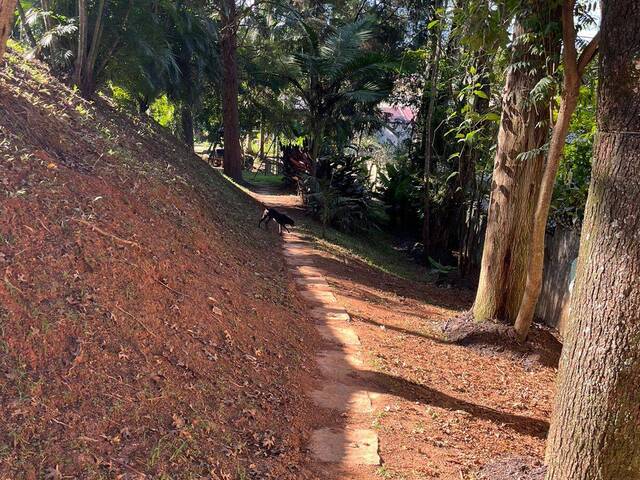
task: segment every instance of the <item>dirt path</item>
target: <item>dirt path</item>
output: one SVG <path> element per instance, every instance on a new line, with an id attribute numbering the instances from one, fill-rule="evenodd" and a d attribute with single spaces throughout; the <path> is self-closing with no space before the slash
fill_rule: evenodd
<path id="1" fill-rule="evenodd" d="M 538 332 L 534 343 L 525 349 L 512 350 L 508 343 L 481 342 L 464 346 L 444 343 L 441 332 L 443 324 L 456 313 L 469 307 L 472 292 L 412 282 L 380 272 L 352 258 L 339 257 L 314 247 L 312 240 L 293 234 L 285 239 L 285 251 L 303 298 L 321 305 L 321 309 L 311 310 L 311 314 L 327 344 L 327 351 L 319 355 L 319 366 L 325 378 L 319 381 L 318 391 L 308 394 L 320 407 L 329 409 L 327 424 L 339 430 L 328 430 L 322 424 L 314 434 L 310 446 L 317 460 L 334 460 L 319 467 L 320 478 L 352 479 L 438 479 L 473 480 L 481 478 L 480 469 L 498 459 L 509 462 L 536 464 L 542 458 L 550 411 L 558 349 L 550 335 Z M 372 462 L 354 461 L 349 452 L 354 443 L 341 431 L 363 430 L 372 445 L 376 437 L 381 465 L 375 465 L 375 456 L 366 457 Z M 304 222 L 296 196 L 272 195 L 263 189 L 256 197 L 264 203 L 286 211 L 298 221 Z M 322 445 L 334 445 L 332 457 L 323 457 Z"/>
<path id="2" fill-rule="evenodd" d="M 319 426 L 312 433 L 309 444 L 310 453 L 317 465 L 317 472 L 321 478 L 352 479 L 374 478 L 370 468 L 380 466 L 381 462 L 378 452 L 379 442 L 377 432 L 371 428 L 373 421 L 372 397 L 376 395 L 367 389 L 366 380 L 358 376 L 364 364 L 360 339 L 350 325 L 350 316 L 334 295 L 322 272 L 315 267 L 314 259 L 319 253 L 310 242 L 297 233 L 286 233 L 283 238 L 284 253 L 289 272 L 301 296 L 309 304 L 309 316 L 324 341 L 323 349 L 316 356 L 317 365 L 323 377 L 318 380 L 316 389 L 307 393 L 315 406 L 326 411 L 333 420 Z M 266 205 L 276 207 L 296 216 L 300 207 L 299 197 L 292 195 L 279 195 L 277 191 L 264 187 L 255 189 L 254 196 Z"/>

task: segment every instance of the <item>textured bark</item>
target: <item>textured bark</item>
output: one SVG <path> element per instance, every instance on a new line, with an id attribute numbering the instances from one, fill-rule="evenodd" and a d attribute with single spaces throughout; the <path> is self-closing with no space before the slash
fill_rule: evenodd
<path id="1" fill-rule="evenodd" d="M 237 18 L 235 0 L 222 0 L 221 11 L 221 40 L 223 71 L 223 115 L 224 137 L 224 153 L 223 166 L 225 174 L 237 181 L 241 180 L 242 170 L 238 105 L 237 43 Z"/>
<path id="2" fill-rule="evenodd" d="M 559 111 L 556 123 L 553 129 L 552 137 L 539 193 L 536 204 L 531 242 L 528 270 L 524 293 L 514 327 L 520 342 L 525 340 L 533 320 L 536 305 L 542 288 L 544 256 L 544 245 L 547 221 L 557 173 L 569 128 L 571 118 L 576 108 L 578 101 L 580 82 L 584 69 L 597 50 L 599 35 L 596 35 L 587 47 L 579 61 L 575 44 L 576 34 L 573 17 L 575 0 L 565 0 L 563 7 L 563 54 L 564 74 L 563 89 Z"/>
<path id="3" fill-rule="evenodd" d="M 476 320 L 498 319 L 507 323 L 514 323 L 520 305 L 525 285 L 535 204 L 543 171 L 544 155 L 540 153 L 526 159 L 519 158 L 520 154 L 539 150 L 546 143 L 548 128 L 545 124 L 548 118 L 549 104 L 533 106 L 529 95 L 533 88 L 547 72 L 545 65 L 546 57 L 542 55 L 532 55 L 528 46 L 517 38 L 528 34 L 524 25 L 529 23 L 520 18 L 514 28 L 515 46 L 503 93 L 502 113 L 498 135 L 498 143 L 493 173 L 487 224 L 478 289 L 472 312 Z M 546 39 L 548 55 L 554 55 L 559 47 L 558 35 Z M 514 68 L 518 62 L 527 62 L 528 68 Z"/>
<path id="4" fill-rule="evenodd" d="M 640 4 L 635 0 L 610 0 L 603 3 L 600 46 L 600 73 L 598 99 L 598 130 L 590 188 L 582 233 L 576 280 L 570 308 L 568 331 L 559 368 L 558 391 L 547 448 L 548 480 L 640 480 L 640 343 L 640 129 L 640 76 L 638 70 L 640 59 Z"/>
<path id="5" fill-rule="evenodd" d="M 0 60 L 3 56 L 6 48 L 6 44 L 10 34 L 13 23 L 16 1 L 14 0 L 0 0 Z"/>

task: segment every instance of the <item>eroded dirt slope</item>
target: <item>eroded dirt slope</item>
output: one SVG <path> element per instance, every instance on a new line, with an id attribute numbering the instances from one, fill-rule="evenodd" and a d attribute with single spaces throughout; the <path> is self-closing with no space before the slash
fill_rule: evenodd
<path id="1" fill-rule="evenodd" d="M 305 372 L 313 368 L 314 335 L 309 324 L 299 321 L 302 307 L 287 284 L 278 236 L 255 228 L 260 209 L 158 127 L 114 109 L 105 98 L 89 104 L 54 80 L 42 67 L 10 54 L 0 73 L 0 478 L 141 478 L 143 473 L 149 478 L 306 478 L 304 439 L 314 415 L 302 399 Z"/>

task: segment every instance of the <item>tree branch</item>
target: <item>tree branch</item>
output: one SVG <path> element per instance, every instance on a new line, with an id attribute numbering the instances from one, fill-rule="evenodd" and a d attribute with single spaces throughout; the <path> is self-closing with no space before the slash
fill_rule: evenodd
<path id="1" fill-rule="evenodd" d="M 573 76 L 578 76 L 577 52 L 575 43 L 576 39 L 576 33 L 574 21 L 574 14 L 575 0 L 566 0 L 563 5 L 562 10 L 562 26 L 563 48 L 563 58 L 565 69 L 565 78 L 570 78 Z"/>
<path id="2" fill-rule="evenodd" d="M 577 65 L 578 75 L 582 76 L 586 67 L 593 58 L 597 52 L 599 47 L 600 35 L 599 31 L 591 40 L 582 52 L 578 60 Z"/>

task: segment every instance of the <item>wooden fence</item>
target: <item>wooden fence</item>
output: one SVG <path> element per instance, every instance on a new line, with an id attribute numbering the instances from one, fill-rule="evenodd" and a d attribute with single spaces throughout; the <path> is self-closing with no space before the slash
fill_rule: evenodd
<path id="1" fill-rule="evenodd" d="M 575 272 L 575 265 L 578 254 L 579 246 L 580 232 L 575 229 L 570 229 L 558 226 L 553 233 L 546 235 L 543 286 L 536 310 L 535 317 L 539 321 L 557 329 L 562 337 L 565 332 L 571 294 Z"/>

